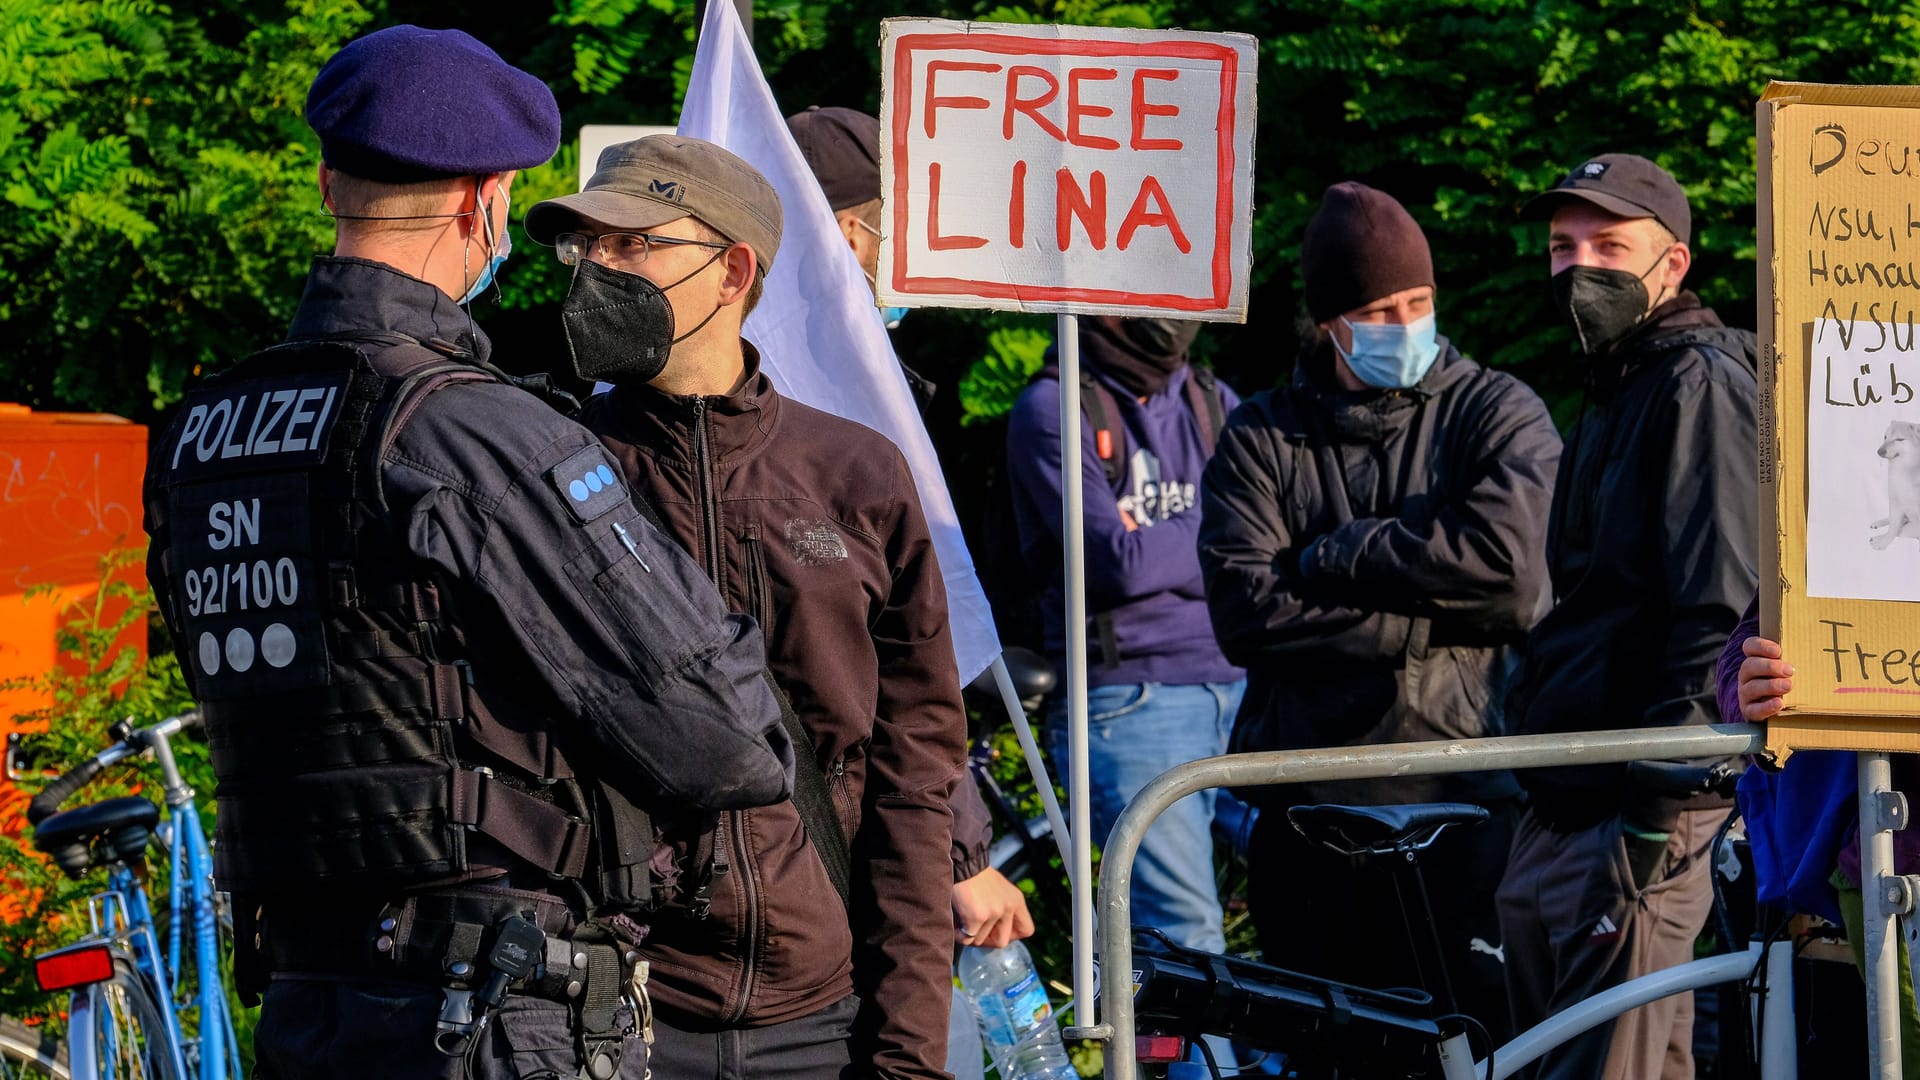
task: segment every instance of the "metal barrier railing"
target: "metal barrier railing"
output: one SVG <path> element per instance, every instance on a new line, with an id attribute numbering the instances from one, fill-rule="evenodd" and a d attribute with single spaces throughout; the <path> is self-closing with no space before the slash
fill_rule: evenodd
<path id="1" fill-rule="evenodd" d="M 1162 812 L 1184 796 L 1213 787 L 1245 787 L 1313 781 L 1361 779 L 1663 759 L 1714 758 L 1764 751 L 1765 729 L 1741 725 L 1639 729 L 1557 735 L 1541 735 L 1238 754 L 1203 759 L 1177 766 L 1154 779 L 1129 803 L 1116 822 L 1103 849 L 1098 887 L 1100 896 L 1099 951 L 1102 972 L 1124 978 L 1132 967 L 1132 931 L 1129 899 L 1133 864 L 1146 830 Z M 1093 1024 L 1068 1028 L 1068 1037 L 1105 1041 L 1105 1073 L 1109 1080 L 1132 1080 L 1136 1070 L 1133 1003 L 1130 994 L 1102 995 Z"/>

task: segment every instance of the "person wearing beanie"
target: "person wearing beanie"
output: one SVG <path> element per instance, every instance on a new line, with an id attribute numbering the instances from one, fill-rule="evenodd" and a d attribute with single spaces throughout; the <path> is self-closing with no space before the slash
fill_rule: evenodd
<path id="1" fill-rule="evenodd" d="M 774 266 L 785 217 L 777 192 L 755 167 L 715 143 L 674 135 L 655 135 L 606 148 L 583 191 L 534 205 L 526 229 L 575 274 L 562 314 L 578 375 L 611 383 L 582 412 L 634 489 L 651 499 L 668 534 L 700 562 L 733 610 L 754 617 L 766 632 L 769 671 L 792 705 L 788 731 L 801 752 L 792 802 L 727 813 L 701 827 L 667 832 L 678 880 L 661 886 L 640 953 L 652 970 L 654 1075 L 692 1080 L 768 1075 L 826 1080 L 846 1075 L 942 1079 L 951 999 L 953 791 L 963 771 L 966 723 L 941 571 L 906 459 L 886 436 L 778 393 L 741 330 L 765 269 Z M 1013 914 L 967 929 L 988 939 L 1020 930 Z"/>
<path id="2" fill-rule="evenodd" d="M 468 310 L 508 256 L 507 212 L 515 173 L 548 161 L 560 141 L 559 113 L 548 87 L 464 32 L 399 25 L 351 41 L 319 70 L 305 112 L 321 146 L 320 197 L 337 224 L 334 254 L 315 259 L 285 342 L 241 360 L 189 392 L 147 471 L 149 573 L 210 736 L 219 784 L 215 882 L 233 896 L 236 986 L 244 1002 L 263 997 L 254 1045 L 257 1078 L 590 1076 L 639 1080 L 649 1074 L 637 916 L 650 905 L 655 823 L 786 802 L 795 764 L 754 621 L 728 612 L 698 564 L 657 529 L 594 434 L 506 378 Z M 198 580 L 230 580 L 241 599 L 215 601 Z"/>
<path id="3" fill-rule="evenodd" d="M 1546 221 L 1552 296 L 1586 370 L 1585 408 L 1568 439 L 1552 510 L 1549 567 L 1556 604 L 1535 629 L 1506 709 L 1518 733 L 1545 734 L 1713 723 L 1717 718 L 1714 664 L 1754 592 L 1757 575 L 1757 349 L 1753 333 L 1728 327 L 1682 283 L 1691 264 L 1691 213 L 1685 193 L 1668 172 L 1645 157 L 1611 152 L 1586 160 L 1526 206 L 1529 215 Z M 1718 797 L 1682 798 L 1640 786 L 1626 764 L 1527 770 L 1520 775 L 1531 799 L 1499 897 L 1515 1021 L 1524 1026 L 1628 979 L 1689 960 L 1712 901 L 1708 848 L 1730 810 Z M 1691 1077 L 1692 997 L 1681 995 L 1654 1002 L 1583 1034 L 1542 1059 L 1541 1077 Z"/>
<path id="4" fill-rule="evenodd" d="M 1312 332 L 1288 383 L 1254 396 L 1232 412 L 1203 480 L 1198 546 L 1212 628 L 1228 660 L 1248 670 L 1247 692 L 1230 740 L 1235 753 L 1505 735 L 1500 704 L 1526 634 L 1548 605 L 1545 525 L 1561 443 L 1541 399 L 1517 379 L 1476 365 L 1438 332 L 1435 277 L 1429 245 L 1417 222 L 1394 197 L 1358 182 L 1330 186 L 1301 241 L 1301 273 Z M 1449 829 L 1420 857 L 1449 979 L 1426 972 L 1425 988 L 1485 1023 L 1500 1043 L 1505 1007 L 1493 894 L 1520 811 L 1519 788 L 1509 772 L 1252 787 L 1242 795 L 1260 807 L 1249 859 L 1249 903 L 1267 962 L 1317 976 L 1373 987 L 1422 986 L 1421 941 L 1409 940 L 1387 867 L 1363 866 L 1305 841 L 1289 824 L 1285 808 L 1304 803 L 1398 804 L 1443 801 L 1474 803 L 1490 811 L 1485 824 Z"/>

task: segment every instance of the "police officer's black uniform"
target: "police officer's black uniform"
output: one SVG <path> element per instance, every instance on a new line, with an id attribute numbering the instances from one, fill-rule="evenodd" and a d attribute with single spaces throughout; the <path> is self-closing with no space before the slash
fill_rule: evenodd
<path id="1" fill-rule="evenodd" d="M 495 925 L 526 910 L 571 966 L 577 922 L 592 909 L 642 910 L 651 837 L 635 816 L 640 806 L 708 811 L 781 799 L 789 768 L 754 626 L 727 615 L 699 569 L 635 509 L 601 443 L 544 402 L 487 372 L 488 341 L 440 289 L 374 262 L 318 260 L 288 340 L 192 394 L 156 448 L 149 473 L 150 572 L 209 726 L 219 778 L 216 875 L 240 902 L 276 975 L 260 1037 L 264 1061 L 282 997 L 337 1007 L 333 976 L 408 980 L 421 1024 L 385 1019 L 394 1050 L 433 1065 L 433 1021 L 453 964 L 471 965 L 476 987 Z M 584 1003 L 589 981 L 548 973 L 557 1002 Z M 501 1012 L 496 1040 L 540 1018 L 535 1002 Z M 495 897 L 509 883 L 525 896 Z"/>
<path id="2" fill-rule="evenodd" d="M 255 1043 L 260 1077 L 577 1075 L 643 1077 L 646 994 L 634 953 L 655 882 L 652 818 L 764 805 L 787 797 L 794 767 L 754 623 L 729 614 L 700 569 L 637 509 L 601 442 L 489 365 L 489 341 L 442 288 L 376 261 L 329 257 L 316 261 L 286 343 L 245 359 L 193 391 L 152 451 L 146 486 L 149 568 L 186 675 L 205 715 L 217 779 L 215 878 L 234 898 L 237 976 L 243 996 L 265 992 Z M 400 26 L 354 41 L 323 68 L 307 106 L 331 168 L 389 183 L 507 172 L 546 160 L 558 142 L 558 114 L 548 89 L 463 33 Z M 454 109 L 476 123 L 464 134 L 445 125 Z"/>

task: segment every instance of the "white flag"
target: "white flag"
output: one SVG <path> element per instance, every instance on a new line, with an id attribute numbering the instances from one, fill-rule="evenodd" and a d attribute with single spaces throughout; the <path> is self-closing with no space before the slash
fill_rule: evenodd
<path id="1" fill-rule="evenodd" d="M 708 2 L 677 132 L 721 145 L 757 167 L 777 189 L 784 212 L 784 232 L 776 260 L 781 268 L 766 278 L 763 298 L 746 322 L 745 336 L 761 350 L 762 367 L 781 394 L 879 431 L 899 448 L 911 468 L 944 577 L 957 664 L 963 685 L 980 673 L 1001 652 L 988 604 L 976 577 L 939 464 L 862 271 L 792 136 L 758 64 L 731 2 Z"/>

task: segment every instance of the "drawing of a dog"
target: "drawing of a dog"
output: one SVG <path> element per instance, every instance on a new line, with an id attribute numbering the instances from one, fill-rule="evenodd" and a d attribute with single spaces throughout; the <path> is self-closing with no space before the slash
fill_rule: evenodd
<path id="1" fill-rule="evenodd" d="M 1877 455 L 1888 461 L 1888 512 L 1886 518 L 1870 523 L 1870 529 L 1878 531 L 1869 538 L 1874 550 L 1884 550 L 1898 537 L 1920 538 L 1920 424 L 1895 421 L 1890 423 Z"/>

